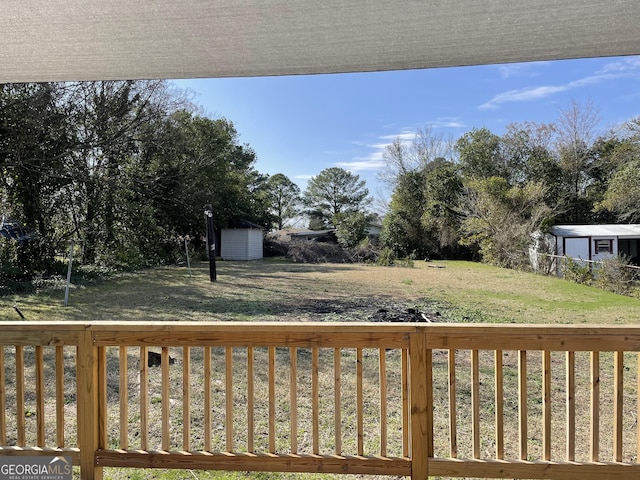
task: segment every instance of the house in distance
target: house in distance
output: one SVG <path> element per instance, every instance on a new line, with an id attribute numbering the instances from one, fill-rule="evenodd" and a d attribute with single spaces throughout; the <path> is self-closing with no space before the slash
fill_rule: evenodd
<path id="1" fill-rule="evenodd" d="M 620 255 L 630 259 L 631 263 L 640 264 L 640 224 L 602 224 L 600 225 L 557 225 L 551 228 L 549 233 L 544 236 L 538 235 L 533 248 L 532 262 L 535 269 L 539 270 L 539 254 L 544 252 L 559 256 L 571 257 L 574 261 L 586 263 L 600 261 Z M 558 273 L 560 268 L 559 262 L 556 262 Z"/>

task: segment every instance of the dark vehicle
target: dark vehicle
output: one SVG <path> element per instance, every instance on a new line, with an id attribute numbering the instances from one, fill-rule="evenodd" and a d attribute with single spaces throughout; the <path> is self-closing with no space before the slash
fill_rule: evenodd
<path id="1" fill-rule="evenodd" d="M 8 239 L 18 241 L 20 244 L 35 238 L 35 234 L 20 223 L 19 222 L 9 218 L 3 217 L 0 223 L 0 236 Z"/>

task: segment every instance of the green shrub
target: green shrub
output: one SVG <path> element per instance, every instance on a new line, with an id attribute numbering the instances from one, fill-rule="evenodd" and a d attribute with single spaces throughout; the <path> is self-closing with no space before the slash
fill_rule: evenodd
<path id="1" fill-rule="evenodd" d="M 354 262 L 370 264 L 377 263 L 379 257 L 379 253 L 378 246 L 368 238 L 365 238 L 356 245 L 355 247 L 348 249 L 352 258 Z"/>
<path id="2" fill-rule="evenodd" d="M 394 250 L 388 247 L 384 247 L 379 253 L 378 258 L 376 264 L 382 266 L 395 266 L 409 268 L 415 268 L 415 253 L 410 254 L 406 257 L 398 258 Z"/>
<path id="3" fill-rule="evenodd" d="M 17 259 L 16 242 L 0 240 L 0 282 L 2 283 L 10 279 L 16 279 L 19 275 L 19 269 L 17 265 Z"/>
<path id="4" fill-rule="evenodd" d="M 332 221 L 336 229 L 336 235 L 338 243 L 343 247 L 348 248 L 355 248 L 360 242 L 366 238 L 366 232 L 367 216 L 362 212 L 350 212 L 348 213 L 339 213 L 334 216 Z"/>
<path id="5" fill-rule="evenodd" d="M 583 264 L 569 257 L 564 257 L 562 267 L 563 277 L 567 280 L 575 283 L 587 285 L 591 284 L 593 278 L 593 274 L 591 268 L 588 264 Z"/>
<path id="6" fill-rule="evenodd" d="M 623 256 L 616 256 L 602 261 L 598 266 L 595 273 L 596 282 L 599 287 L 603 289 L 617 294 L 626 295 L 630 295 L 637 279 L 637 274 L 635 269 L 630 267 L 628 259 Z"/>
<path id="7" fill-rule="evenodd" d="M 392 248 L 388 247 L 384 247 L 379 253 L 376 263 L 381 266 L 393 266 L 397 259 L 396 254 Z"/>
<path id="8" fill-rule="evenodd" d="M 399 266 L 407 268 L 414 268 L 415 266 L 415 254 L 412 254 L 404 258 L 396 260 L 396 265 Z"/>

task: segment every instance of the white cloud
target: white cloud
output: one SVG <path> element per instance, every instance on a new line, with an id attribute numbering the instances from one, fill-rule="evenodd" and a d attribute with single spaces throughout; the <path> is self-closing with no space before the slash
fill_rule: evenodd
<path id="1" fill-rule="evenodd" d="M 497 95 L 487 102 L 477 107 L 482 110 L 491 109 L 497 109 L 501 104 L 513 102 L 519 102 L 537 100 L 551 96 L 555 94 L 577 88 L 594 85 L 611 80 L 636 75 L 640 72 L 640 56 L 620 59 L 606 64 L 592 75 L 591 75 L 560 85 L 537 86 L 520 89 L 510 90 Z M 516 67 L 524 64 L 514 64 L 509 67 Z M 534 62 L 534 64 L 543 64 L 549 62 Z"/>
<path id="2" fill-rule="evenodd" d="M 381 143 L 367 144 L 365 146 L 368 148 L 372 148 L 378 150 L 384 150 L 387 146 L 391 145 L 391 142 L 385 142 Z M 380 137 L 384 139 L 386 137 Z M 394 138 L 396 137 L 391 137 Z"/>
<path id="3" fill-rule="evenodd" d="M 611 74 L 596 74 L 572 81 L 567 84 L 567 88 L 576 88 L 588 86 L 597 84 L 610 79 L 614 79 L 619 77 L 619 75 Z"/>
<path id="4" fill-rule="evenodd" d="M 357 159 L 351 162 L 341 162 L 334 164 L 337 166 L 346 170 L 353 172 L 374 171 L 378 171 L 386 165 L 382 159 L 382 154 L 378 155 L 376 151 L 367 159 L 357 160 Z"/>
<path id="5" fill-rule="evenodd" d="M 380 139 L 394 141 L 392 140 L 398 139 L 403 142 L 410 142 L 414 140 L 416 136 L 416 132 L 410 131 L 404 131 L 397 134 L 380 136 Z M 392 142 L 389 142 L 385 144 L 386 146 Z M 378 144 L 381 145 L 383 144 Z"/>
<path id="6" fill-rule="evenodd" d="M 537 71 L 538 67 L 550 66 L 551 62 L 545 61 L 540 61 L 538 62 L 516 63 L 497 65 L 498 69 L 502 78 L 507 78 L 515 76 L 528 76 L 530 77 L 540 75 Z"/>
<path id="7" fill-rule="evenodd" d="M 634 56 L 632 57 L 627 57 L 622 59 L 607 63 L 598 73 L 627 72 L 636 70 L 640 69 L 640 56 Z"/>
<path id="8" fill-rule="evenodd" d="M 386 166 L 384 159 L 384 153 L 387 147 L 397 140 L 406 145 L 410 146 L 418 134 L 418 129 L 403 128 L 400 132 L 394 134 L 382 135 L 377 138 L 381 141 L 363 145 L 370 151 L 367 154 L 354 157 L 352 161 L 348 161 L 336 163 L 335 165 L 348 170 L 356 172 L 369 171 L 378 171 L 382 169 Z M 466 128 L 466 125 L 461 121 L 459 117 L 439 117 L 434 120 L 425 122 L 423 125 L 434 128 Z M 362 144 L 359 142 L 351 142 L 354 144 Z"/>
<path id="9" fill-rule="evenodd" d="M 529 101 L 544 98 L 560 92 L 568 90 L 569 86 L 540 86 L 528 88 L 512 90 L 496 95 L 488 102 L 479 106 L 480 110 L 499 108 L 499 105 L 504 103 L 513 102 Z"/>
<path id="10" fill-rule="evenodd" d="M 383 155 L 385 148 L 391 143 L 378 143 L 366 145 L 368 149 L 372 149 L 368 154 L 354 157 L 352 161 L 338 162 L 334 164 L 339 167 L 354 172 L 373 171 L 377 171 L 385 166 Z"/>
<path id="11" fill-rule="evenodd" d="M 466 125 L 460 121 L 459 117 L 439 117 L 434 120 L 426 122 L 428 123 L 426 124 L 434 128 L 466 128 Z"/>

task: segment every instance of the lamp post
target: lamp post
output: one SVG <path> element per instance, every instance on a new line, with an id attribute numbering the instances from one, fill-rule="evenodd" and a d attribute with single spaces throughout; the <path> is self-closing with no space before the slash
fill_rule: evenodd
<path id="1" fill-rule="evenodd" d="M 213 216 L 212 207 L 210 204 L 206 204 L 204 213 L 206 217 L 207 225 L 207 247 L 209 259 L 210 277 L 210 282 L 216 282 L 217 276 L 216 272 L 215 255 L 216 246 L 215 243 L 215 234 L 213 224 Z"/>

